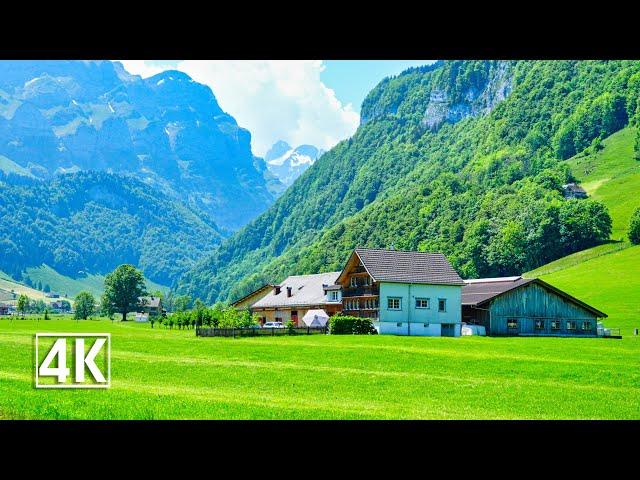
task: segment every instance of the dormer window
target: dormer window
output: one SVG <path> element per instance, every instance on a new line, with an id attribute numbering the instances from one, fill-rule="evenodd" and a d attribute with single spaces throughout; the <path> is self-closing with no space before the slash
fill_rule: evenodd
<path id="1" fill-rule="evenodd" d="M 352 287 L 356 287 L 357 285 L 357 280 L 355 276 L 352 276 L 350 279 L 350 286 Z"/>

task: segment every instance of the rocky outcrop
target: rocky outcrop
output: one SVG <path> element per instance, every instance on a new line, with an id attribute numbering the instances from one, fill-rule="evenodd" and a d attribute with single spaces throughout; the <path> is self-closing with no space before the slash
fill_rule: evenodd
<path id="1" fill-rule="evenodd" d="M 431 130 L 437 130 L 444 122 L 455 123 L 469 116 L 477 116 L 490 113 L 497 104 L 508 96 L 511 90 L 511 80 L 506 63 L 498 63 L 491 70 L 489 76 L 480 88 L 470 85 L 464 88 L 462 92 L 451 92 L 446 88 L 435 87 L 431 90 L 429 100 L 422 121 L 424 127 Z M 458 97 L 458 101 L 451 100 L 453 96 Z"/>

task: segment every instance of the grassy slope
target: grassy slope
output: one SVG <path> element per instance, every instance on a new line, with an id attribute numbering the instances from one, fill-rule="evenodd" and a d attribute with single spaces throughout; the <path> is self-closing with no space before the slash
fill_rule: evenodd
<path id="1" fill-rule="evenodd" d="M 41 281 L 43 286 L 48 283 L 53 291 L 66 293 L 71 296 L 74 296 L 81 291 L 85 290 L 90 292 L 97 297 L 101 296 L 104 286 L 104 276 L 91 274 L 84 277 L 73 278 L 60 274 L 52 268 L 44 264 L 39 267 L 31 267 L 26 270 L 28 277 L 34 282 Z M 147 288 L 151 291 L 160 290 L 166 292 L 168 291 L 168 287 L 158 284 L 147 279 Z"/>
<path id="2" fill-rule="evenodd" d="M 621 327 L 623 335 L 630 335 L 633 327 L 640 327 L 640 275 L 640 246 L 635 246 L 593 258 L 546 275 L 540 275 L 540 278 L 556 286 L 581 299 L 608 314 L 609 318 L 605 322 L 606 326 Z"/>
<path id="3" fill-rule="evenodd" d="M 0 418 L 261 418 L 306 419 L 335 418 L 489 418 L 640 418 L 640 340 L 630 337 L 620 340 L 544 338 L 439 338 L 379 336 L 327 336 L 229 339 L 221 338 L 196 338 L 193 331 L 171 331 L 133 323 L 16 320 L 0 320 Z M 34 390 L 32 348 L 34 331 L 95 331 L 112 333 L 112 387 L 108 390 Z"/>
<path id="4" fill-rule="evenodd" d="M 5 298 L 7 292 L 11 292 L 12 289 L 17 295 L 24 294 L 30 298 L 36 300 L 41 300 L 49 301 L 52 299 L 47 299 L 45 293 L 27 286 L 15 281 L 8 275 L 0 271 L 0 291 L 6 294 L 1 298 Z"/>
<path id="5" fill-rule="evenodd" d="M 578 155 L 568 161 L 572 171 L 590 196 L 605 203 L 609 209 L 613 222 L 612 240 L 626 240 L 630 217 L 634 210 L 640 206 L 640 161 L 633 159 L 633 146 L 636 130 L 632 128 L 625 128 L 604 140 L 603 144 L 605 148 L 596 154 L 587 156 Z"/>
<path id="6" fill-rule="evenodd" d="M 604 149 L 594 155 L 586 156 L 579 155 L 568 160 L 573 172 L 590 195 L 606 204 L 612 217 L 613 225 L 612 238 L 616 241 L 579 252 L 557 260 L 524 275 L 528 277 L 539 277 L 566 291 L 609 314 L 605 325 L 622 328 L 622 334 L 631 334 L 632 327 L 640 327 L 640 247 L 634 247 L 626 240 L 629 221 L 633 210 L 640 205 L 640 163 L 633 158 L 633 145 L 635 129 L 626 127 L 603 141 Z"/>

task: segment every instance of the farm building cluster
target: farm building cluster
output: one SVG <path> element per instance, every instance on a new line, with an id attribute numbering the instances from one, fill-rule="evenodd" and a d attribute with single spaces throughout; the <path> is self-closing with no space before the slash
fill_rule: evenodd
<path id="1" fill-rule="evenodd" d="M 262 324 L 269 322 L 293 322 L 297 327 L 307 323 L 305 317 L 310 311 L 323 311 L 327 318 L 339 313 L 346 315 L 370 318 L 379 334 L 434 336 L 458 336 L 470 334 L 491 335 L 585 336 L 590 337 L 602 335 L 600 319 L 608 317 L 605 313 L 541 280 L 510 277 L 463 280 L 443 254 L 383 249 L 356 248 L 351 254 L 342 271 L 290 276 L 278 284 L 267 284 L 233 303 L 234 307 L 249 310 L 258 316 Z"/>

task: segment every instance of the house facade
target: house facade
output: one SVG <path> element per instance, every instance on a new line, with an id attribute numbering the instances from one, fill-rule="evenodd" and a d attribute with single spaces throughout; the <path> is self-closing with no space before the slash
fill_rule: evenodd
<path id="1" fill-rule="evenodd" d="M 328 272 L 318 274 L 289 276 L 280 284 L 272 285 L 266 294 L 250 306 L 250 311 L 258 315 L 261 324 L 277 321 L 285 323 L 291 321 L 297 326 L 301 326 L 304 315 L 310 310 L 322 309 L 330 316 L 342 311 L 342 305 L 340 291 L 333 286 L 340 272 Z"/>
<path id="2" fill-rule="evenodd" d="M 160 297 L 151 296 L 139 297 L 138 313 L 142 313 L 146 314 L 146 317 L 151 316 L 159 316 L 167 312 L 163 308 L 162 301 Z"/>
<path id="3" fill-rule="evenodd" d="M 461 297 L 463 282 L 443 254 L 377 249 L 355 248 L 336 281 L 340 285 L 342 293 L 342 310 L 345 315 L 371 318 L 380 334 L 435 336 L 459 336 L 461 328 Z"/>
<path id="4" fill-rule="evenodd" d="M 597 336 L 597 319 L 606 318 L 606 314 L 539 279 L 525 279 L 521 277 L 504 277 L 473 280 L 466 280 L 462 295 L 463 322 L 485 326 L 487 335 L 496 336 L 584 336 L 593 337 Z"/>

